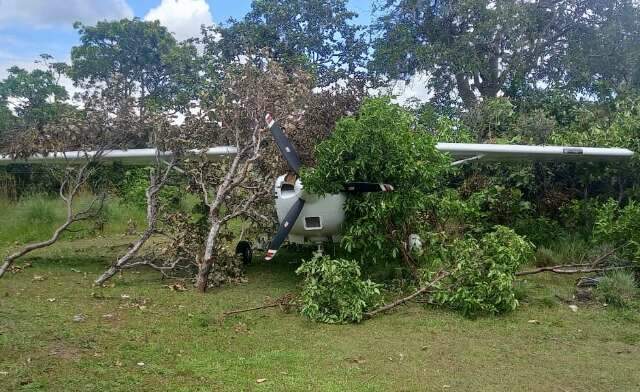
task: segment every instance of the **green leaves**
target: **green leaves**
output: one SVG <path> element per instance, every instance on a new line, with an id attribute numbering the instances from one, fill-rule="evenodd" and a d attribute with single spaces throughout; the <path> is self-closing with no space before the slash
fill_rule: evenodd
<path id="1" fill-rule="evenodd" d="M 347 215 L 343 244 L 347 250 L 360 253 L 362 260 L 373 261 L 384 259 L 394 259 L 400 254 L 399 250 L 409 233 L 410 223 L 427 200 L 426 196 L 437 188 L 448 167 L 448 158 L 435 149 L 435 141 L 432 135 L 416 125 L 416 119 L 413 114 L 397 105 L 391 104 L 388 98 L 367 99 L 356 116 L 344 118 L 337 123 L 336 128 L 330 138 L 319 144 L 316 149 L 316 167 L 302 171 L 302 180 L 307 191 L 320 194 L 338 192 L 344 183 L 351 181 L 362 181 L 391 184 L 396 189 L 392 192 L 350 195 L 345 208 Z"/>
<path id="2" fill-rule="evenodd" d="M 220 52 L 225 59 L 229 60 L 255 53 L 261 49 L 268 48 L 271 56 L 288 69 L 302 68 L 317 75 L 319 86 L 327 86 L 339 80 L 351 77 L 358 73 L 362 74 L 366 62 L 368 47 L 364 39 L 364 27 L 352 23 L 357 14 L 347 9 L 346 0 L 311 1 L 307 0 L 275 0 L 273 1 L 253 1 L 251 7 L 251 11 L 240 21 L 231 20 L 230 25 L 217 29 L 222 39 L 215 42 L 215 52 Z"/>
<path id="3" fill-rule="evenodd" d="M 603 243 L 608 242 L 619 248 L 618 254 L 634 261 L 640 265 L 640 202 L 632 201 L 624 207 L 620 207 L 616 201 L 610 199 L 597 210 L 593 237 L 595 241 Z"/>
<path id="4" fill-rule="evenodd" d="M 496 226 L 495 230 L 485 235 L 479 240 L 470 237 L 454 241 L 445 252 L 445 263 L 449 265 L 450 274 L 446 279 L 439 290 L 434 293 L 434 299 L 438 303 L 460 311 L 465 315 L 471 317 L 483 314 L 496 314 L 514 310 L 518 304 L 515 294 L 513 284 L 515 273 L 519 267 L 533 256 L 533 245 L 510 229 L 503 226 Z"/>
<path id="5" fill-rule="evenodd" d="M 304 275 L 303 290 L 301 295 L 302 303 L 301 313 L 312 320 L 327 323 L 341 323 L 360 322 L 366 310 L 378 304 L 381 298 L 380 286 L 370 280 L 362 280 L 360 269 L 356 261 L 341 259 L 332 260 L 327 256 L 320 256 L 303 262 L 296 272 L 300 275 Z"/>

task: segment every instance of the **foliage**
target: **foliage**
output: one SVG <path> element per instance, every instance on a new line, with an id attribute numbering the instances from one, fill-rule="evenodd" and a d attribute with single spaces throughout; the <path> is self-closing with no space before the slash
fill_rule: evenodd
<path id="1" fill-rule="evenodd" d="M 355 260 L 337 259 L 333 260 L 329 256 L 325 255 L 305 260 L 295 273 L 304 276 L 303 289 L 301 294 L 302 302 L 301 313 L 312 320 L 328 323 L 341 323 L 360 322 L 366 310 L 378 304 L 381 297 L 380 286 L 370 280 L 362 280 L 359 264 Z"/>
<path id="2" fill-rule="evenodd" d="M 418 72 L 430 74 L 428 85 L 435 91 L 434 101 L 446 107 L 460 99 L 468 110 L 478 102 L 475 91 L 482 98 L 496 97 L 500 90 L 508 96 L 517 96 L 524 91 L 538 89 L 536 82 L 545 81 L 547 85 L 569 86 L 576 90 L 588 88 L 598 82 L 601 75 L 605 74 L 608 81 L 637 79 L 637 50 L 634 45 L 639 29 L 637 18 L 638 9 L 631 0 L 586 0 L 543 3 L 521 0 L 488 2 L 480 0 L 418 3 L 414 0 L 382 1 L 381 15 L 373 26 L 378 35 L 374 43 L 374 61 L 370 68 L 392 78 L 408 78 Z M 610 61 L 610 53 L 621 59 L 620 63 Z M 458 95 L 450 94 L 457 89 Z"/>
<path id="3" fill-rule="evenodd" d="M 59 76 L 54 73 L 53 69 L 37 69 L 30 71 L 15 66 L 8 69 L 8 76 L 0 84 L 0 135 L 3 131 L 8 131 L 19 125 L 26 127 L 32 126 L 41 129 L 47 123 L 55 119 L 61 110 L 70 110 L 69 106 L 63 103 L 68 97 L 67 91 L 58 81 Z M 9 97 L 13 98 L 16 117 L 8 110 L 7 101 Z M 47 59 L 47 55 L 42 56 Z"/>
<path id="4" fill-rule="evenodd" d="M 76 84 L 88 87 L 101 83 L 107 83 L 113 89 L 110 93 L 119 95 L 123 99 L 129 99 L 129 104 L 117 110 L 132 110 L 132 105 L 138 109 L 139 121 L 144 122 L 146 113 L 171 109 L 187 109 L 190 101 L 197 97 L 197 87 L 200 83 L 196 47 L 190 42 L 178 43 L 169 31 L 157 21 L 149 22 L 135 18 L 116 21 L 102 21 L 93 26 L 87 26 L 77 22 L 75 26 L 80 36 L 80 45 L 72 48 L 69 74 Z"/>
<path id="5" fill-rule="evenodd" d="M 269 56 L 289 69 L 303 68 L 317 75 L 319 86 L 327 86 L 341 79 L 346 79 L 363 71 L 367 54 L 367 46 L 363 38 L 364 28 L 352 23 L 357 14 L 347 9 L 346 0 L 311 1 L 307 0 L 284 0 L 268 1 L 261 0 L 252 2 L 250 12 L 241 21 L 231 20 L 229 25 L 216 29 L 221 38 L 215 42 L 226 61 L 234 61 L 240 56 L 254 54 L 258 49 L 269 48 Z"/>
<path id="6" fill-rule="evenodd" d="M 514 230 L 519 234 L 524 236 L 533 243 L 538 246 L 541 245 L 549 245 L 558 239 L 564 232 L 558 222 L 547 217 L 541 216 L 536 217 L 532 217 L 516 220 L 513 226 Z"/>
<path id="7" fill-rule="evenodd" d="M 475 316 L 483 314 L 496 314 L 514 310 L 518 304 L 515 294 L 513 285 L 515 274 L 519 267 L 530 259 L 533 253 L 533 248 L 532 244 L 507 227 L 497 226 L 494 231 L 484 235 L 479 241 L 471 237 L 454 241 L 448 250 L 448 262 L 451 273 L 433 297 L 436 302 L 460 311 L 467 316 Z"/>
<path id="8" fill-rule="evenodd" d="M 415 128 L 415 118 L 411 113 L 397 105 L 391 104 L 388 98 L 367 99 L 356 116 L 344 118 L 337 123 L 334 133 L 316 148 L 317 165 L 313 168 L 306 168 L 302 174 L 302 180 L 307 190 L 314 193 L 334 193 L 340 191 L 344 183 L 351 181 L 361 181 L 392 184 L 394 192 L 355 195 L 349 196 L 345 207 L 347 221 L 342 242 L 347 251 L 361 251 L 362 259 L 370 262 L 387 258 L 396 259 L 403 251 L 403 243 L 411 232 L 410 227 L 411 220 L 424 205 L 427 195 L 436 188 L 448 166 L 446 157 L 435 149 L 435 139 L 424 130 Z"/>
<path id="9" fill-rule="evenodd" d="M 630 305 L 631 301 L 635 299 L 639 292 L 633 273 L 628 271 L 619 270 L 617 271 L 613 271 L 604 276 L 599 282 L 596 288 L 596 294 L 599 301 L 617 307 L 626 307 Z"/>
<path id="10" fill-rule="evenodd" d="M 621 208 L 618 203 L 613 200 L 609 200 L 600 207 L 597 211 L 595 226 L 593 236 L 595 241 L 602 242 L 608 242 L 619 248 L 618 253 L 635 261 L 640 263 L 640 203 L 633 201 Z"/>

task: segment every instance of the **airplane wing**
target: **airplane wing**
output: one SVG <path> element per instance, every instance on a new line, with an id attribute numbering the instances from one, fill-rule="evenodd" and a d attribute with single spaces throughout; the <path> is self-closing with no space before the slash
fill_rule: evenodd
<path id="1" fill-rule="evenodd" d="M 0 166 L 19 163 L 68 163 L 71 161 L 82 161 L 91 158 L 96 155 L 97 151 L 69 151 L 63 153 L 59 152 L 51 153 L 46 155 L 38 154 L 32 156 L 27 159 L 22 159 L 14 160 L 10 155 L 0 155 Z M 118 161 L 130 165 L 149 165 L 154 163 L 156 158 L 156 149 L 152 148 L 144 149 L 114 150 L 104 151 L 101 161 Z M 225 156 L 234 155 L 237 151 L 235 147 L 229 146 L 219 146 L 207 149 L 204 153 L 212 159 L 220 158 Z M 159 152 L 160 159 L 168 159 L 173 155 L 170 151 Z M 190 150 L 189 152 L 195 154 L 201 154 L 202 150 Z"/>
<path id="2" fill-rule="evenodd" d="M 517 161 L 521 160 L 542 161 L 599 161 L 629 159 L 634 155 L 633 151 L 622 148 L 606 148 L 559 146 L 506 145 L 502 144 L 477 144 L 455 143 L 439 143 L 435 146 L 439 151 L 448 153 L 456 160 L 452 165 L 457 165 L 475 160 L 492 161 Z"/>
<path id="3" fill-rule="evenodd" d="M 456 160 L 452 165 L 457 165 L 475 160 L 492 161 L 516 161 L 520 160 L 545 161 L 587 161 L 618 160 L 631 158 L 635 153 L 627 149 L 618 148 L 573 147 L 567 146 L 545 146 L 486 144 L 447 143 L 439 143 L 435 146 L 439 151 L 448 153 Z M 37 154 L 27 159 L 14 160 L 10 155 L 0 155 L 0 166 L 19 163 L 69 163 L 69 161 L 79 161 L 88 159 L 95 155 L 95 151 L 69 151 L 64 153 L 56 152 L 45 155 Z M 119 161 L 125 164 L 134 165 L 150 165 L 156 160 L 156 149 L 152 148 L 145 149 L 111 150 L 104 152 L 102 161 Z M 237 150 L 231 146 L 219 146 L 207 149 L 204 153 L 212 159 L 217 159 L 235 154 Z M 172 156 L 172 152 L 166 151 L 159 154 L 161 158 L 167 159 Z M 189 153 L 200 154 L 202 150 L 190 150 Z"/>

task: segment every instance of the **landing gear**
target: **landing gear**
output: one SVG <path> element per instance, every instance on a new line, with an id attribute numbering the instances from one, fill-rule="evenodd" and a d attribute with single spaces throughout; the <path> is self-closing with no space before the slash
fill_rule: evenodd
<path id="1" fill-rule="evenodd" d="M 319 242 L 318 244 L 317 242 L 317 249 L 313 254 L 314 258 L 318 257 L 318 258 L 323 256 L 324 254 L 324 248 L 323 243 Z"/>
<path id="2" fill-rule="evenodd" d="M 243 265 L 248 265 L 252 262 L 253 253 L 250 242 L 242 240 L 243 241 L 239 241 L 236 247 L 236 255 L 239 256 L 243 263 Z"/>

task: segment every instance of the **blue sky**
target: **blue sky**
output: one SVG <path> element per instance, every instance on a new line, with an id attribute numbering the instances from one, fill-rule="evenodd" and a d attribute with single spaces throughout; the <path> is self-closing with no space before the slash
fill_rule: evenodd
<path id="1" fill-rule="evenodd" d="M 0 0 L 0 80 L 6 76 L 6 70 L 9 66 L 16 65 L 29 69 L 35 68 L 33 62 L 41 52 L 53 55 L 57 61 L 68 61 L 71 47 L 78 43 L 78 33 L 71 28 L 74 21 L 79 20 L 86 24 L 92 24 L 99 20 L 136 16 L 141 18 L 158 19 L 180 38 L 185 38 L 199 30 L 200 24 L 222 23 L 232 17 L 238 19 L 245 15 L 250 8 L 251 0 Z M 349 8 L 359 13 L 358 23 L 368 23 L 370 19 L 371 0 L 349 0 Z"/>

